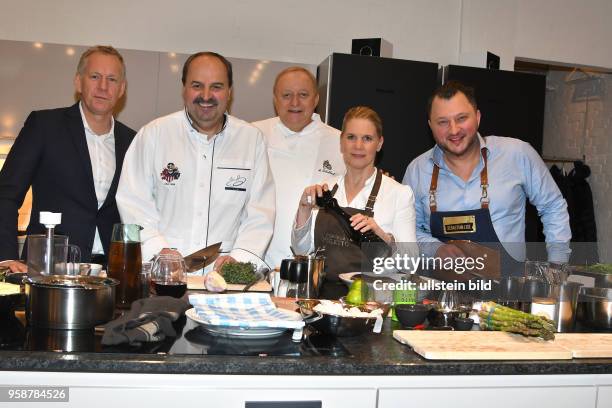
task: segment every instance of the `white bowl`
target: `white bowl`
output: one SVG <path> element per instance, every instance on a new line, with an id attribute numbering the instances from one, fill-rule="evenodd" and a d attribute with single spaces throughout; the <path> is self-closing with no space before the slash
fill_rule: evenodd
<path id="1" fill-rule="evenodd" d="M 80 270 L 81 265 L 89 265 L 91 269 L 90 276 L 100 276 L 100 275 L 102 271 L 102 266 L 101 264 L 91 263 L 73 263 L 75 264 L 70 263 L 68 268 L 69 270 L 68 275 L 78 275 Z"/>

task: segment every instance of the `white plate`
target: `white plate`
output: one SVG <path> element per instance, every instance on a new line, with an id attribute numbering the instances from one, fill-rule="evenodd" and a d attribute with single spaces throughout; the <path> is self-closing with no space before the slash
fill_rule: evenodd
<path id="1" fill-rule="evenodd" d="M 291 329 L 285 328 L 277 328 L 265 327 L 247 328 L 227 326 L 219 326 L 211 325 L 203 321 L 197 314 L 195 308 L 191 308 L 185 312 L 186 316 L 190 319 L 199 324 L 210 333 L 226 337 L 260 338 L 276 337 L 281 335 Z M 303 319 L 299 313 L 286 310 L 281 311 L 287 314 L 288 319 L 297 321 Z"/>
<path id="2" fill-rule="evenodd" d="M 352 284 L 353 280 L 352 281 L 353 276 L 363 273 L 361 272 L 349 272 L 347 273 L 342 273 L 338 275 L 341 281 L 342 281 L 349 286 Z"/>

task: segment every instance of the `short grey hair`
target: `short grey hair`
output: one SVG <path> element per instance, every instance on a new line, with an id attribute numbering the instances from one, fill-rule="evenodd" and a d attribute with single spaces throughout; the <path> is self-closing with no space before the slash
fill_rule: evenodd
<path id="1" fill-rule="evenodd" d="M 77 74 L 83 75 L 86 67 L 88 58 L 95 53 L 99 53 L 116 57 L 120 61 L 122 69 L 121 76 L 122 74 L 122 80 L 126 80 L 126 67 L 122 55 L 113 47 L 109 45 L 109 46 L 96 45 L 86 50 L 80 57 L 77 67 Z"/>

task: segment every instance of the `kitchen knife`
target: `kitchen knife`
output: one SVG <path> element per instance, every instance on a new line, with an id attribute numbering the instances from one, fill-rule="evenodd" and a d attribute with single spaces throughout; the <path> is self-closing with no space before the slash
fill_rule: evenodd
<path id="1" fill-rule="evenodd" d="M 214 244 L 202 249 L 195 252 L 183 258 L 185 262 L 187 268 L 187 272 L 194 272 L 199 270 L 209 265 L 218 257 L 220 248 L 222 243 L 218 242 L 219 243 Z"/>

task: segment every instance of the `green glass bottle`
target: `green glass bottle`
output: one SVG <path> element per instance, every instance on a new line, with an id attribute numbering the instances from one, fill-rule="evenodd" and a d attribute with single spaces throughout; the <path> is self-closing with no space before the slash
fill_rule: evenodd
<path id="1" fill-rule="evenodd" d="M 393 302 L 394 306 L 400 304 L 415 304 L 417 301 L 417 286 L 415 282 L 412 282 L 411 278 L 412 274 L 409 277 L 403 278 L 400 281 L 401 285 L 397 285 L 401 288 L 396 288 L 393 292 Z M 395 312 L 395 306 L 392 311 L 392 321 L 398 321 Z"/>

